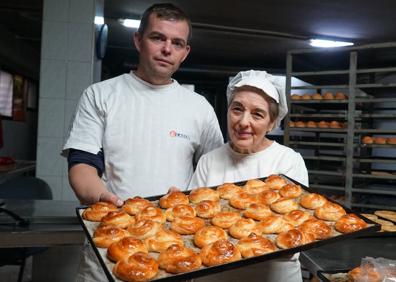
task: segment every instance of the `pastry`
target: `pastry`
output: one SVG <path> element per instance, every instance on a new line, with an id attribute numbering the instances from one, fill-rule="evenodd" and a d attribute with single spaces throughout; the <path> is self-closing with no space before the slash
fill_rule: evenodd
<path id="1" fill-rule="evenodd" d="M 359 282 L 363 281 L 368 282 L 381 282 L 382 278 L 378 271 L 370 264 L 364 264 L 362 265 L 357 267 L 351 270 L 347 273 L 348 281 L 353 282 Z"/>
<path id="2" fill-rule="evenodd" d="M 344 127 L 337 121 L 331 121 L 329 127 L 335 129 L 340 129 Z"/>
<path id="3" fill-rule="evenodd" d="M 173 221 L 175 217 L 186 216 L 194 217 L 196 216 L 196 212 L 194 208 L 192 206 L 184 204 L 179 204 L 167 209 L 165 212 L 166 219 L 169 221 Z"/>
<path id="4" fill-rule="evenodd" d="M 321 121 L 318 123 L 318 127 L 321 128 L 329 128 L 329 123 L 326 121 Z"/>
<path id="5" fill-rule="evenodd" d="M 374 137 L 373 140 L 375 144 L 379 144 L 383 145 L 386 144 L 386 138 L 382 137 Z"/>
<path id="6" fill-rule="evenodd" d="M 374 139 L 372 137 L 368 136 L 364 136 L 362 139 L 362 143 L 365 144 L 372 144 L 374 143 Z"/>
<path id="7" fill-rule="evenodd" d="M 207 245 L 203 247 L 200 254 L 203 264 L 207 266 L 213 266 L 217 265 L 231 262 L 236 261 L 241 259 L 241 254 L 238 248 L 232 244 L 229 240 L 221 239 L 211 244 Z"/>
<path id="8" fill-rule="evenodd" d="M 301 100 L 301 96 L 297 94 L 292 94 L 291 96 L 291 100 Z"/>
<path id="9" fill-rule="evenodd" d="M 96 203 L 91 205 L 90 207 L 86 208 L 82 214 L 82 217 L 86 220 L 98 222 L 106 215 L 111 211 L 115 211 L 119 209 L 113 204 L 106 202 L 98 202 Z"/>
<path id="10" fill-rule="evenodd" d="M 257 235 L 253 233 L 247 237 L 240 239 L 236 245 L 236 246 L 239 250 L 244 258 L 247 258 L 262 255 L 273 252 L 277 249 L 274 243 L 270 240 L 262 236 Z"/>
<path id="11" fill-rule="evenodd" d="M 131 215 L 134 215 L 138 213 L 145 208 L 149 206 L 153 206 L 153 204 L 149 201 L 140 197 L 133 197 L 135 198 L 130 198 L 125 201 L 123 207 L 122 205 L 122 209 Z"/>
<path id="12" fill-rule="evenodd" d="M 269 188 L 266 184 L 266 183 L 261 180 L 257 179 L 251 179 L 253 180 L 248 180 L 244 186 L 243 187 L 245 192 L 251 194 L 257 194 L 264 191 L 269 189 Z"/>
<path id="13" fill-rule="evenodd" d="M 196 217 L 192 217 L 182 216 L 174 219 L 171 224 L 171 229 L 176 232 L 183 235 L 190 235 L 195 233 L 204 226 L 205 226 L 205 222 L 203 219 Z"/>
<path id="14" fill-rule="evenodd" d="M 338 220 L 336 221 L 335 225 L 335 229 L 340 232 L 343 233 L 349 233 L 357 231 L 367 227 L 367 223 L 363 220 L 354 214 L 348 214 L 343 216 Z"/>
<path id="15" fill-rule="evenodd" d="M 314 214 L 317 218 L 330 221 L 336 221 L 346 214 L 345 210 L 339 205 L 335 203 L 328 201 L 324 204 L 324 205 L 316 209 L 315 208 Z"/>
<path id="16" fill-rule="evenodd" d="M 293 210 L 293 211 L 286 213 L 283 217 L 283 219 L 290 223 L 294 226 L 297 226 L 301 224 L 312 217 L 308 212 L 301 210 Z"/>
<path id="17" fill-rule="evenodd" d="M 289 127 L 295 127 L 295 122 L 293 121 L 289 121 Z"/>
<path id="18" fill-rule="evenodd" d="M 190 248 L 178 245 L 172 245 L 159 255 L 158 259 L 159 267 L 167 272 L 175 274 L 187 272 L 195 270 L 200 268 L 202 264 L 201 257 L 197 254 Z"/>
<path id="19" fill-rule="evenodd" d="M 380 217 L 396 222 L 396 213 L 395 211 L 385 210 L 378 210 L 374 212 L 374 214 Z"/>
<path id="20" fill-rule="evenodd" d="M 342 92 L 337 92 L 335 95 L 335 99 L 338 100 L 346 100 L 347 98 L 347 96 Z"/>
<path id="21" fill-rule="evenodd" d="M 373 214 L 369 214 L 363 213 L 361 215 L 370 220 L 377 219 L 379 218 L 375 215 Z"/>
<path id="22" fill-rule="evenodd" d="M 315 239 L 318 240 L 322 240 L 328 238 L 332 235 L 332 228 L 327 224 L 323 221 L 318 219 L 312 218 L 303 222 L 299 227 L 299 229 L 305 233 L 309 233 L 313 234 Z"/>
<path id="23" fill-rule="evenodd" d="M 278 175 L 273 175 L 275 174 L 268 176 L 265 181 L 265 183 L 270 187 L 268 188 L 278 190 L 281 189 L 285 184 L 286 186 L 287 182 L 285 179 Z"/>
<path id="24" fill-rule="evenodd" d="M 258 235 L 261 235 L 261 230 L 260 228 L 253 219 L 241 218 L 229 228 L 229 234 L 233 237 L 238 239 L 241 238 L 246 237 L 252 233 L 254 233 Z"/>
<path id="25" fill-rule="evenodd" d="M 272 215 L 272 213 L 270 209 L 267 205 L 255 203 L 252 204 L 251 203 L 243 213 L 244 216 L 248 218 L 251 218 L 257 220 L 261 220 L 271 215 Z"/>
<path id="26" fill-rule="evenodd" d="M 387 144 L 396 145 L 396 137 L 388 137 L 386 140 L 386 142 Z"/>
<path id="27" fill-rule="evenodd" d="M 284 222 L 282 218 L 282 216 L 277 215 L 273 215 L 264 219 L 259 223 L 258 223 L 260 230 L 263 234 L 269 234 L 278 233 L 282 226 L 281 226 Z"/>
<path id="28" fill-rule="evenodd" d="M 129 233 L 124 229 L 118 227 L 107 225 L 109 226 L 101 226 L 96 229 L 93 235 L 93 240 L 97 248 L 105 248 L 109 247 L 112 243 L 117 241 L 129 235 Z"/>
<path id="29" fill-rule="evenodd" d="M 127 229 L 130 234 L 133 238 L 142 239 L 144 239 L 153 236 L 157 233 L 160 228 L 161 224 L 158 222 L 150 220 L 139 220 L 134 223 L 134 224 L 129 226 Z"/>
<path id="30" fill-rule="evenodd" d="M 301 98 L 303 99 L 301 100 L 311 100 L 311 94 L 303 94 Z"/>
<path id="31" fill-rule="evenodd" d="M 232 183 L 224 183 L 224 184 L 217 187 L 217 190 L 219 194 L 220 198 L 229 200 L 231 198 L 239 194 L 243 189 L 239 186 L 236 185 Z"/>
<path id="32" fill-rule="evenodd" d="M 274 211 L 278 213 L 284 214 L 292 211 L 298 209 L 298 205 L 296 201 L 294 199 L 282 198 L 278 200 L 270 205 L 270 208 Z"/>
<path id="33" fill-rule="evenodd" d="M 312 95 L 312 99 L 315 100 L 322 100 L 323 98 L 321 94 L 317 93 L 316 93 Z"/>
<path id="34" fill-rule="evenodd" d="M 239 209 L 246 209 L 250 204 L 255 203 L 257 202 L 257 198 L 256 195 L 247 193 L 245 192 L 241 192 L 236 196 L 232 197 L 229 201 L 229 204 L 233 207 Z"/>
<path id="35" fill-rule="evenodd" d="M 288 231 L 280 233 L 277 237 L 276 240 L 276 244 L 279 248 L 284 249 L 286 249 L 296 247 L 313 242 L 315 240 L 313 235 L 310 233 L 306 233 L 300 230 L 296 229 L 292 229 Z"/>
<path id="36" fill-rule="evenodd" d="M 141 240 L 131 237 L 125 237 L 120 240 L 111 244 L 108 248 L 107 251 L 107 257 L 112 261 L 116 262 L 120 260 L 128 258 L 131 255 L 137 252 L 142 252 L 147 253 L 148 251 L 145 245 Z"/>
<path id="37" fill-rule="evenodd" d="M 272 190 L 267 190 L 269 191 L 265 191 L 257 195 L 257 202 L 265 205 L 269 205 L 274 202 L 281 198 L 280 194 L 276 191 Z"/>
<path id="38" fill-rule="evenodd" d="M 240 213 L 232 211 L 223 211 L 218 213 L 211 219 L 211 223 L 216 226 L 227 229 L 240 219 L 241 217 Z"/>
<path id="39" fill-rule="evenodd" d="M 333 100 L 334 98 L 334 94 L 330 92 L 326 92 L 323 96 L 323 99 L 326 100 Z"/>
<path id="40" fill-rule="evenodd" d="M 118 261 L 113 268 L 113 274 L 118 278 L 124 281 L 138 282 L 145 281 L 149 281 L 157 275 L 158 271 L 159 264 L 156 260 L 146 253 L 142 252 L 137 252 L 126 259 Z"/>
<path id="41" fill-rule="evenodd" d="M 310 209 L 315 209 L 320 207 L 324 205 L 327 201 L 327 199 L 323 196 L 319 194 L 315 193 L 311 193 L 302 196 L 300 201 L 300 205 L 305 208 Z"/>
<path id="42" fill-rule="evenodd" d="M 314 121 L 309 121 L 306 123 L 306 127 L 311 128 L 316 128 L 317 127 L 317 123 Z"/>
<path id="43" fill-rule="evenodd" d="M 118 211 L 113 211 L 108 213 L 107 215 L 102 218 L 101 225 L 113 225 L 122 228 L 127 228 L 127 227 L 135 222 L 135 218 L 124 211 L 122 210 L 116 210 Z"/>
<path id="44" fill-rule="evenodd" d="M 142 220 L 152 220 L 161 223 L 165 223 L 166 219 L 166 217 L 163 211 L 159 208 L 153 206 L 149 206 L 142 210 L 135 216 L 137 221 Z"/>
<path id="45" fill-rule="evenodd" d="M 189 201 L 188 196 L 183 193 L 179 191 L 175 191 L 167 194 L 160 198 L 159 203 L 160 207 L 164 209 L 166 209 L 174 206 L 180 204 L 185 204 L 185 205 L 189 204 Z"/>
<path id="46" fill-rule="evenodd" d="M 282 197 L 287 198 L 295 198 L 299 197 L 302 193 L 303 190 L 302 189 L 300 185 L 290 183 L 285 185 L 279 190 L 279 193 Z"/>
<path id="47" fill-rule="evenodd" d="M 164 226 L 161 226 L 158 232 L 153 236 L 145 239 L 144 242 L 147 247 L 148 250 L 154 252 L 162 252 L 172 245 L 179 245 L 183 246 L 184 244 L 183 239 L 180 234 L 177 233 L 171 230 L 166 229 Z"/>
<path id="48" fill-rule="evenodd" d="M 301 128 L 305 128 L 306 127 L 305 122 L 301 121 L 296 121 L 295 123 L 295 127 Z"/>
<path id="49" fill-rule="evenodd" d="M 218 201 L 205 200 L 200 202 L 195 206 L 195 208 L 197 215 L 198 216 L 202 218 L 211 218 L 217 213 L 221 211 L 221 209 L 220 202 Z"/>
<path id="50" fill-rule="evenodd" d="M 201 187 L 193 190 L 190 192 L 189 197 L 190 202 L 194 203 L 198 203 L 204 200 L 208 200 L 217 201 L 219 200 L 219 194 L 217 191 L 210 188 Z"/>
<path id="51" fill-rule="evenodd" d="M 208 244 L 210 244 L 218 240 L 223 239 L 228 239 L 228 236 L 226 232 L 222 228 L 215 226 L 204 226 L 204 227 L 200 229 L 195 233 L 194 237 L 194 241 L 195 245 L 201 248 Z"/>

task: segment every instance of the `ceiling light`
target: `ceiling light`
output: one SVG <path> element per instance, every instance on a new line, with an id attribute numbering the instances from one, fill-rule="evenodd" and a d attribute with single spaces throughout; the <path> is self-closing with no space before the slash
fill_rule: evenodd
<path id="1" fill-rule="evenodd" d="M 94 22 L 96 25 L 100 25 L 104 24 L 104 18 L 100 16 L 95 16 L 94 21 Z"/>
<path id="2" fill-rule="evenodd" d="M 351 42 L 335 41 L 331 40 L 315 39 L 311 39 L 310 41 L 310 45 L 314 47 L 318 47 L 331 48 L 338 47 L 351 46 L 355 44 Z"/>
<path id="3" fill-rule="evenodd" d="M 124 27 L 133 28 L 139 28 L 140 24 L 140 20 L 128 19 L 125 19 L 121 20 L 122 25 L 126 26 Z"/>

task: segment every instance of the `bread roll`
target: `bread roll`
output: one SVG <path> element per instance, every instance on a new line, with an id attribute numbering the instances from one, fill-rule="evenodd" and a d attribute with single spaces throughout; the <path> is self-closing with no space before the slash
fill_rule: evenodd
<path id="1" fill-rule="evenodd" d="M 141 240 L 131 237 L 125 237 L 120 240 L 113 243 L 108 247 L 107 252 L 107 256 L 111 261 L 116 262 L 120 260 L 128 258 L 131 255 L 137 252 L 142 252 L 147 253 L 148 251 L 145 245 Z"/>
<path id="2" fill-rule="evenodd" d="M 331 121 L 329 127 L 335 129 L 340 129 L 344 127 L 337 121 Z"/>
<path id="3" fill-rule="evenodd" d="M 323 98 L 321 94 L 317 93 L 316 93 L 312 95 L 312 99 L 315 100 L 322 100 Z"/>
<path id="4" fill-rule="evenodd" d="M 154 204 L 149 201 L 140 197 L 133 197 L 135 198 L 130 198 L 125 201 L 123 207 L 122 205 L 122 209 L 131 215 L 135 215 L 145 208 L 153 205 Z"/>
<path id="5" fill-rule="evenodd" d="M 396 222 L 396 213 L 395 211 L 385 210 L 378 210 L 374 212 L 375 215 L 392 221 Z"/>
<path id="6" fill-rule="evenodd" d="M 221 211 L 221 209 L 220 202 L 218 201 L 205 200 L 200 202 L 195 206 L 195 208 L 197 215 L 198 216 L 202 218 L 211 218 L 216 214 Z"/>
<path id="7" fill-rule="evenodd" d="M 221 239 L 211 244 L 207 245 L 203 247 L 200 254 L 203 264 L 207 266 L 213 266 L 231 262 L 236 261 L 241 259 L 241 254 L 238 248 L 232 244 L 229 240 Z"/>
<path id="8" fill-rule="evenodd" d="M 239 186 L 236 185 L 232 183 L 224 183 L 224 184 L 217 187 L 217 190 L 219 194 L 220 198 L 229 200 L 231 198 L 238 195 L 243 189 Z"/>
<path id="9" fill-rule="evenodd" d="M 338 100 L 346 100 L 347 98 L 347 96 L 342 92 L 337 92 L 335 95 L 335 99 Z"/>
<path id="10" fill-rule="evenodd" d="M 295 122 L 293 121 L 289 121 L 289 127 L 292 127 L 290 128 L 295 127 Z"/>
<path id="11" fill-rule="evenodd" d="M 309 209 L 315 209 L 320 207 L 324 205 L 327 201 L 327 199 L 321 195 L 319 194 L 313 193 L 309 193 L 311 194 L 307 194 L 301 197 L 300 204 L 303 207 Z"/>
<path id="12" fill-rule="evenodd" d="M 248 218 L 251 218 L 257 220 L 261 220 L 271 215 L 272 215 L 272 213 L 270 209 L 267 205 L 255 203 L 254 203 L 250 205 L 249 205 L 247 209 L 243 212 L 243 215 Z"/>
<path id="13" fill-rule="evenodd" d="M 312 96 L 311 98 L 311 94 L 303 94 L 301 98 L 303 99 L 301 100 L 311 100 Z"/>
<path id="14" fill-rule="evenodd" d="M 171 230 L 166 229 L 164 226 L 161 226 L 158 232 L 153 236 L 145 239 L 144 242 L 147 247 L 148 250 L 152 252 L 162 252 L 172 245 L 178 245 L 183 246 L 184 244 L 183 239 L 180 234 L 177 233 Z"/>
<path id="15" fill-rule="evenodd" d="M 298 209 L 298 205 L 296 201 L 294 199 L 282 198 L 278 200 L 270 205 L 271 210 L 272 210 L 278 213 L 283 214 L 290 212 L 294 210 Z"/>
<path id="16" fill-rule="evenodd" d="M 229 228 L 241 218 L 241 216 L 239 212 L 229 211 L 218 212 L 211 220 L 211 223 L 216 226 L 223 228 Z"/>
<path id="17" fill-rule="evenodd" d="M 178 245 L 172 245 L 167 249 L 159 255 L 158 259 L 159 267 L 167 272 L 175 274 L 180 273 L 189 272 L 200 268 L 202 264 L 201 257 L 197 254 L 190 248 Z"/>
<path id="18" fill-rule="evenodd" d="M 186 205 L 189 204 L 189 200 L 187 195 L 186 195 L 180 191 L 175 191 L 167 194 L 160 198 L 159 203 L 160 207 L 166 209 L 172 207 L 176 205 L 182 204 Z"/>
<path id="19" fill-rule="evenodd" d="M 236 246 L 239 250 L 244 258 L 247 258 L 262 255 L 273 252 L 277 249 L 274 243 L 270 240 L 262 236 L 257 235 L 253 233 L 247 237 L 240 239 L 236 245 Z"/>
<path id="20" fill-rule="evenodd" d="M 194 238 L 194 243 L 197 247 L 201 248 L 208 244 L 214 243 L 216 241 L 222 239 L 228 239 L 228 235 L 227 234 L 222 228 L 215 226 L 204 226 L 195 233 Z"/>
<path id="21" fill-rule="evenodd" d="M 291 96 L 291 100 L 301 100 L 301 96 L 296 94 L 292 94 Z"/>
<path id="22" fill-rule="evenodd" d="M 236 196 L 232 197 L 229 201 L 229 204 L 233 207 L 239 209 L 246 209 L 250 204 L 255 203 L 257 202 L 257 198 L 256 195 L 247 193 L 245 192 L 241 192 Z"/>
<path id="23" fill-rule="evenodd" d="M 166 219 L 166 217 L 163 211 L 159 208 L 152 206 L 148 206 L 150 207 L 147 207 L 141 211 L 135 216 L 137 221 L 142 220 L 152 220 L 161 223 L 165 223 Z"/>
<path id="24" fill-rule="evenodd" d="M 182 216 L 174 219 L 171 224 L 171 229 L 176 232 L 183 235 L 189 235 L 194 234 L 205 225 L 205 223 L 203 219 L 196 217 L 192 217 Z"/>
<path id="25" fill-rule="evenodd" d="M 283 217 L 286 221 L 291 223 L 294 226 L 298 226 L 304 222 L 312 217 L 308 212 L 301 210 L 294 210 L 290 212 L 285 214 Z"/>
<path id="26" fill-rule="evenodd" d="M 261 235 L 261 230 L 260 228 L 253 219 L 241 218 L 234 224 L 229 228 L 229 234 L 233 237 L 238 239 L 240 238 L 247 237 L 249 234 L 254 233 L 258 235 Z"/>
<path id="27" fill-rule="evenodd" d="M 306 126 L 305 122 L 301 121 L 296 121 L 295 123 L 295 127 L 300 128 L 305 128 Z"/>
<path id="28" fill-rule="evenodd" d="M 332 235 L 332 228 L 327 224 L 323 221 L 318 219 L 312 218 L 303 222 L 299 227 L 299 229 L 305 233 L 309 233 L 313 234 L 315 239 L 318 240 L 322 240 L 328 238 Z"/>
<path id="29" fill-rule="evenodd" d="M 134 282 L 149 281 L 157 275 L 159 266 L 156 260 L 146 253 L 142 252 L 138 252 L 125 259 L 117 262 L 113 269 L 113 274 L 118 278 L 124 281 L 130 281 Z"/>
<path id="30" fill-rule="evenodd" d="M 139 220 L 134 223 L 134 224 L 129 226 L 127 229 L 131 237 L 138 239 L 144 239 L 153 236 L 157 233 L 160 228 L 161 224 L 158 222 L 150 220 L 146 220 L 142 219 L 144 220 Z"/>
<path id="31" fill-rule="evenodd" d="M 326 92 L 323 96 L 323 99 L 326 100 L 333 100 L 334 98 L 334 94 L 330 92 Z"/>
<path id="32" fill-rule="evenodd" d="M 387 144 L 396 145 L 396 137 L 390 137 L 386 139 L 386 142 Z"/>
<path id="33" fill-rule="evenodd" d="M 93 236 L 93 240 L 97 248 L 106 248 L 110 246 L 113 243 L 129 235 L 129 233 L 124 229 L 117 227 L 109 225 L 107 226 L 101 226 L 97 228 L 94 232 Z"/>
<path id="34" fill-rule="evenodd" d="M 368 136 L 364 136 L 362 139 L 362 143 L 365 144 L 372 144 L 374 143 L 374 139 L 372 137 Z"/>
<path id="35" fill-rule="evenodd" d="M 329 123 L 326 121 L 321 121 L 318 123 L 318 127 L 321 128 L 329 128 Z"/>
<path id="36" fill-rule="evenodd" d="M 280 228 L 281 230 L 282 225 L 284 222 L 282 218 L 282 216 L 277 215 L 273 215 L 264 219 L 258 224 L 261 232 L 264 234 L 280 233 L 279 232 Z"/>
<path id="37" fill-rule="evenodd" d="M 82 214 L 83 219 L 90 221 L 94 221 L 97 222 L 101 221 L 103 217 L 109 213 L 109 212 L 118 210 L 118 208 L 113 204 L 106 202 L 98 202 L 96 203 L 91 205 L 90 207 L 86 208 Z"/>
<path id="38" fill-rule="evenodd" d="M 357 231 L 367 227 L 367 223 L 363 220 L 354 214 L 348 214 L 343 216 L 338 220 L 336 221 L 335 225 L 335 229 L 340 232 L 343 233 L 349 233 Z"/>
<path id="39" fill-rule="evenodd" d="M 346 214 L 345 210 L 339 205 L 335 203 L 327 201 L 324 205 L 316 209 L 315 208 L 314 214 L 317 218 L 330 221 L 336 221 Z"/>
<path id="40" fill-rule="evenodd" d="M 108 213 L 107 215 L 102 218 L 101 224 L 102 226 L 107 225 L 113 225 L 122 228 L 127 228 L 127 227 L 135 222 L 135 218 L 124 211 L 122 210 L 116 210 L 118 211 L 113 211 Z"/>
<path id="41" fill-rule="evenodd" d="M 173 221 L 175 217 L 185 216 L 194 217 L 196 216 L 196 212 L 194 208 L 192 206 L 184 204 L 180 204 L 169 208 L 165 211 L 165 215 L 168 221 Z"/>
<path id="42" fill-rule="evenodd" d="M 317 128 L 317 123 L 314 121 L 309 121 L 306 123 L 306 127 L 311 128 Z"/>
<path id="43" fill-rule="evenodd" d="M 275 202 L 282 197 L 280 195 L 277 191 L 271 190 L 267 190 L 269 191 L 265 191 L 257 195 L 257 202 L 261 204 L 268 205 L 269 205 Z"/>
<path id="44" fill-rule="evenodd" d="M 206 200 L 218 201 L 220 199 L 219 194 L 216 190 L 211 189 L 211 188 L 202 187 L 193 190 L 190 192 L 189 197 L 190 202 L 195 203 L 195 204 L 200 202 Z"/>
<path id="45" fill-rule="evenodd" d="M 386 144 L 386 138 L 382 137 L 374 137 L 373 140 L 374 138 L 374 142 L 375 144 L 379 144 L 383 145 Z"/>
<path id="46" fill-rule="evenodd" d="M 269 188 L 266 184 L 266 183 L 261 180 L 257 179 L 251 179 L 253 180 L 248 180 L 244 186 L 243 187 L 245 192 L 249 193 L 250 194 L 257 194 L 264 191 L 269 189 Z"/>
<path id="47" fill-rule="evenodd" d="M 357 267 L 351 270 L 347 273 L 348 278 L 350 282 L 358 282 L 362 281 L 369 282 L 378 282 L 382 281 L 381 275 L 380 275 L 372 265 L 368 264 L 364 264 L 362 265 Z"/>
<path id="48" fill-rule="evenodd" d="M 279 193 L 282 197 L 287 198 L 295 198 L 299 197 L 302 193 L 303 191 L 300 185 L 290 183 L 285 185 L 279 190 Z"/>
<path id="49" fill-rule="evenodd" d="M 281 189 L 285 184 L 286 186 L 287 182 L 285 179 L 278 175 L 273 175 L 275 174 L 268 176 L 265 181 L 265 183 L 270 187 L 268 188 L 278 190 Z"/>
<path id="50" fill-rule="evenodd" d="M 277 237 L 276 240 L 276 244 L 279 248 L 284 249 L 292 248 L 296 247 L 313 242 L 315 240 L 313 235 L 309 233 L 306 233 L 300 230 L 296 229 L 292 229 L 288 231 L 280 233 Z"/>

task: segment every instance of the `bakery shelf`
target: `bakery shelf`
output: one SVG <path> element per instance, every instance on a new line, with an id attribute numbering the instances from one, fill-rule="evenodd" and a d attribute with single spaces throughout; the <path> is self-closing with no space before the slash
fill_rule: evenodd
<path id="1" fill-rule="evenodd" d="M 290 141 L 289 144 L 292 145 L 312 146 L 318 147 L 316 146 L 323 147 L 339 147 L 344 148 L 345 146 L 345 144 L 344 143 L 340 143 L 322 142 L 313 142 L 295 141 Z"/>
<path id="2" fill-rule="evenodd" d="M 392 102 L 396 102 L 396 98 L 356 98 L 355 101 L 357 103 L 383 103 Z"/>
<path id="3" fill-rule="evenodd" d="M 351 205 L 353 207 L 357 207 L 369 209 L 383 209 L 392 210 L 396 210 L 396 206 L 392 206 L 390 205 L 386 206 L 382 205 L 369 204 L 357 203 L 352 202 Z"/>
<path id="4" fill-rule="evenodd" d="M 369 158 L 354 158 L 355 163 L 356 162 L 365 163 L 379 163 L 392 164 L 396 164 L 396 159 L 394 158 L 384 158 L 376 157 L 373 157 Z M 394 146 L 396 146 L 395 144 Z"/>
<path id="5" fill-rule="evenodd" d="M 368 73 L 389 73 L 396 72 L 396 67 L 386 67 L 382 68 L 375 68 L 359 69 L 355 72 L 359 74 Z"/>
<path id="6" fill-rule="evenodd" d="M 356 129 L 355 132 L 358 133 L 367 133 L 384 134 L 396 134 L 396 130 L 392 129 Z"/>
<path id="7" fill-rule="evenodd" d="M 303 156 L 304 160 L 315 160 L 332 161 L 345 161 L 346 159 L 346 157 L 345 156 L 341 157 L 327 156 Z"/>
<path id="8" fill-rule="evenodd" d="M 344 173 L 332 171 L 322 170 L 312 170 L 308 169 L 310 175 L 311 174 L 325 175 L 336 176 L 344 176 Z"/>
<path id="9" fill-rule="evenodd" d="M 353 173 L 352 177 L 359 178 L 376 179 L 392 180 L 396 180 L 396 175 L 390 174 L 391 173 L 387 174 L 369 174 Z"/>
<path id="10" fill-rule="evenodd" d="M 299 131 L 316 132 L 326 132 L 341 133 L 345 134 L 347 130 L 346 129 L 342 129 L 324 128 L 315 128 L 297 127 L 290 127 L 289 130 L 294 131 Z"/>
<path id="11" fill-rule="evenodd" d="M 347 116 L 348 115 L 344 113 L 342 114 L 290 114 L 290 117 L 293 118 L 341 118 L 345 119 Z"/>
<path id="12" fill-rule="evenodd" d="M 329 70 L 327 71 L 317 71 L 299 72 L 292 72 L 291 75 L 294 76 L 312 76 L 337 75 L 347 75 L 349 74 L 349 70 Z"/>
<path id="13" fill-rule="evenodd" d="M 382 190 L 378 190 L 362 189 L 352 188 L 352 192 L 356 192 L 360 193 L 369 194 L 388 195 L 396 196 L 396 189 L 393 191 Z"/>
<path id="14" fill-rule="evenodd" d="M 386 114 L 382 113 L 384 114 L 359 114 L 355 115 L 358 119 L 358 117 L 362 118 L 375 119 L 395 119 L 396 117 L 396 113 L 392 113 Z"/>
<path id="15" fill-rule="evenodd" d="M 338 85 L 318 85 L 300 86 L 292 86 L 291 89 L 308 89 L 306 90 L 315 89 L 343 89 L 348 88 L 348 85 L 346 84 L 342 84 Z M 319 101 L 324 101 L 322 100 L 316 100 Z M 335 100 L 336 102 L 337 101 L 339 100 Z M 330 100 L 327 100 L 329 102 Z M 332 102 L 334 100 L 331 100 Z"/>
<path id="16" fill-rule="evenodd" d="M 396 148 L 396 144 L 360 144 L 360 145 L 363 149 L 364 147 L 369 148 Z"/>
<path id="17" fill-rule="evenodd" d="M 315 189 L 330 190 L 341 191 L 345 191 L 345 187 L 336 186 L 330 185 L 312 184 L 310 184 L 310 188 Z"/>
<path id="18" fill-rule="evenodd" d="M 396 88 L 396 83 L 383 84 L 377 83 L 373 83 L 371 84 L 356 84 L 356 88 L 364 89 L 367 88 Z"/>

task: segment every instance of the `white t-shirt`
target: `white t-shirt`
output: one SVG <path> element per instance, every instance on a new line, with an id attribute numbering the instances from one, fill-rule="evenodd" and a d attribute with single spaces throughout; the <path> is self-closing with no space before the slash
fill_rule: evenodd
<path id="1" fill-rule="evenodd" d="M 158 86 L 150 84 L 130 73 L 97 83 L 85 90 L 80 100 L 69 131 L 63 151 L 72 148 L 96 154 L 103 148 L 105 164 L 105 171 L 103 179 L 110 191 L 116 194 L 122 199 L 138 195 L 144 197 L 165 194 L 172 185 L 183 189 L 187 188 L 193 173 L 193 159 L 196 163 L 201 155 L 223 145 L 223 139 L 215 112 L 204 97 L 184 88 L 175 79 L 171 84 Z"/>

